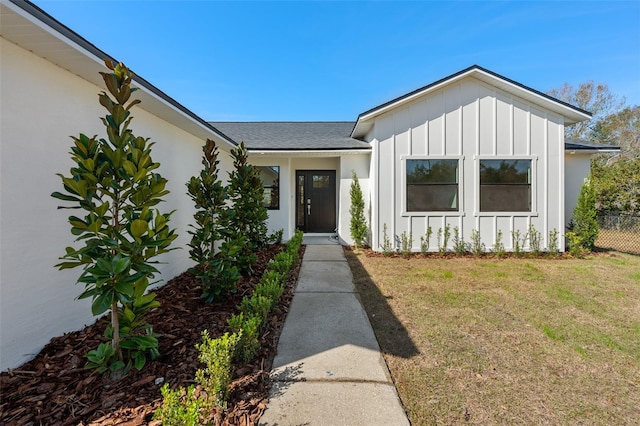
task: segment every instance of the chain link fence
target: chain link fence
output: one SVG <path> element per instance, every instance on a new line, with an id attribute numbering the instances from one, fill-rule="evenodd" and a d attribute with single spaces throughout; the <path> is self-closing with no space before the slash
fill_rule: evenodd
<path id="1" fill-rule="evenodd" d="M 598 238 L 595 244 L 597 248 L 608 250 L 613 250 L 640 255 L 640 216 L 636 216 L 628 214 L 616 212 L 606 212 L 598 216 L 598 224 L 600 229 Z"/>

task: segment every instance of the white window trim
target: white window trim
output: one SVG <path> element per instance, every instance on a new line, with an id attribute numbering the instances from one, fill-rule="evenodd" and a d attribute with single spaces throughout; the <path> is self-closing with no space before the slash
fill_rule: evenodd
<path id="1" fill-rule="evenodd" d="M 454 155 L 400 155 L 401 165 L 401 217 L 461 217 L 465 216 L 463 187 L 464 177 L 464 156 Z M 406 176 L 406 166 L 407 160 L 458 160 L 458 211 L 407 211 L 406 207 L 407 203 Z"/>
<path id="2" fill-rule="evenodd" d="M 507 155 L 479 155 L 474 157 L 474 163 L 475 192 L 474 197 L 474 217 L 481 217 L 507 216 L 514 217 L 538 217 L 538 212 L 537 198 L 538 190 L 538 156 L 534 155 L 515 155 L 511 156 Z M 515 212 L 504 211 L 494 212 L 480 212 L 480 160 L 503 160 L 507 161 L 520 160 L 531 160 L 531 212 L 526 212 L 519 211 Z"/>

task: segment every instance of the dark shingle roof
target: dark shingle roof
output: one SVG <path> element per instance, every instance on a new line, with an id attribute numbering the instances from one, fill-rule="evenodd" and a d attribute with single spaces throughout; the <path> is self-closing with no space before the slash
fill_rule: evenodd
<path id="1" fill-rule="evenodd" d="M 583 150 L 611 151 L 619 151 L 621 147 L 617 146 L 593 142 L 581 139 L 565 139 L 565 150 L 577 150 L 575 151 Z"/>
<path id="2" fill-rule="evenodd" d="M 368 143 L 349 137 L 355 122 L 210 122 L 214 127 L 237 143 L 244 142 L 249 150 L 339 150 L 372 149 Z"/>

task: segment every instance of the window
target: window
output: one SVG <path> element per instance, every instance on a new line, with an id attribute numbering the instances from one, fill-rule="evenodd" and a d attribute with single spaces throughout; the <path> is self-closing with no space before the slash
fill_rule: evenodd
<path id="1" fill-rule="evenodd" d="M 532 212 L 531 181 L 531 159 L 519 159 L 517 160 L 480 160 L 480 212 Z"/>
<path id="2" fill-rule="evenodd" d="M 458 199 L 459 161 L 455 159 L 406 159 L 406 205 L 407 211 L 458 211 Z"/>
<path id="3" fill-rule="evenodd" d="M 263 183 L 264 190 L 263 195 L 263 200 L 264 206 L 268 209 L 276 210 L 279 209 L 279 166 L 256 166 L 259 172 L 260 177 Z"/>

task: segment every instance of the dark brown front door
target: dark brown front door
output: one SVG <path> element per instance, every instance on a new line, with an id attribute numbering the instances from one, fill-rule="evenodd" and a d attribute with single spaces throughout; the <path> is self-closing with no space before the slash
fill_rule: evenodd
<path id="1" fill-rule="evenodd" d="M 318 171 L 298 170 L 296 173 L 296 228 L 308 233 L 325 233 L 334 232 L 336 228 L 336 171 Z"/>

